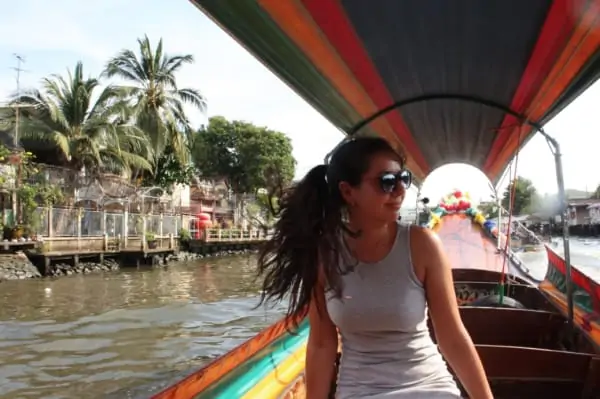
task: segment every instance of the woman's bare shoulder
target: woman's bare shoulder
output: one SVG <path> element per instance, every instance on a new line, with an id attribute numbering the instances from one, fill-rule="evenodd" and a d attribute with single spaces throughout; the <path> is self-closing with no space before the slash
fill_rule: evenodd
<path id="1" fill-rule="evenodd" d="M 425 277 L 426 271 L 437 267 L 442 263 L 443 251 L 443 247 L 439 237 L 433 230 L 420 226 L 411 226 L 410 231 L 410 248 L 413 267 L 418 278 L 423 282 Z"/>

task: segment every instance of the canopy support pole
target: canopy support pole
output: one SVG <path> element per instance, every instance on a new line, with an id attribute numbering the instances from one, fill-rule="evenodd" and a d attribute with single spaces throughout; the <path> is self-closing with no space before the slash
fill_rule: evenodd
<path id="1" fill-rule="evenodd" d="M 564 181 L 564 177 L 562 161 L 562 155 L 559 143 L 542 129 L 538 130 L 545 138 L 554 157 L 556 172 L 561 221 L 562 225 L 562 233 L 564 254 L 564 258 L 566 266 L 566 289 L 568 316 L 568 325 L 573 328 L 574 314 L 574 303 L 572 277 L 572 268 L 570 258 L 569 222 L 569 214 Z"/>
<path id="2" fill-rule="evenodd" d="M 498 195 L 498 191 L 494 186 L 495 197 L 497 209 L 497 221 L 498 219 L 497 226 L 497 252 L 501 252 L 502 250 L 501 244 L 502 230 L 502 203 L 501 199 Z M 508 236 L 507 239 L 509 239 Z"/>

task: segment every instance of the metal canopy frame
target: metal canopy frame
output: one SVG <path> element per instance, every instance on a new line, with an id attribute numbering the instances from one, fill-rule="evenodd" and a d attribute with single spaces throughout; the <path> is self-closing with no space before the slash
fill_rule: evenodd
<path id="1" fill-rule="evenodd" d="M 573 327 L 574 310 L 573 289 L 571 274 L 572 269 L 570 260 L 569 219 L 565 187 L 562 160 L 562 155 L 558 141 L 545 132 L 542 125 L 536 122 L 530 120 L 525 116 L 503 105 L 491 100 L 466 95 L 454 94 L 430 94 L 410 98 L 396 102 L 374 113 L 356 124 L 351 128 L 347 132 L 348 137 L 344 138 L 326 157 L 326 162 L 334 152 L 348 140 L 358 134 L 360 130 L 379 118 L 399 108 L 415 103 L 436 100 L 459 100 L 478 104 L 498 109 L 517 118 L 522 124 L 530 126 L 542 135 L 546 140 L 551 152 L 554 157 L 561 215 L 563 244 L 566 267 L 566 278 L 568 317 L 569 326 Z"/>

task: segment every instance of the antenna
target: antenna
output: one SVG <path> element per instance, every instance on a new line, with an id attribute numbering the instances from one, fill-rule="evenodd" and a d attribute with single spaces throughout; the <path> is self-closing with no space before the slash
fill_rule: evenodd
<path id="1" fill-rule="evenodd" d="M 18 146 L 19 133 L 20 117 L 20 109 L 22 105 L 19 102 L 21 94 L 20 87 L 20 80 L 22 72 L 28 72 L 21 67 L 26 61 L 25 57 L 17 53 L 13 53 L 13 55 L 16 59 L 18 66 L 10 68 L 16 71 L 16 80 L 17 90 L 16 94 L 17 102 L 12 105 L 15 109 L 15 126 L 13 138 L 13 144 L 16 149 Z"/>
<path id="2" fill-rule="evenodd" d="M 17 65 L 18 66 L 10 68 L 16 71 L 17 94 L 18 96 L 20 93 L 20 78 L 21 72 L 27 72 L 26 70 L 22 69 L 22 63 L 23 65 L 26 61 L 25 57 L 19 54 L 15 53 L 13 53 L 13 55 L 17 61 Z"/>

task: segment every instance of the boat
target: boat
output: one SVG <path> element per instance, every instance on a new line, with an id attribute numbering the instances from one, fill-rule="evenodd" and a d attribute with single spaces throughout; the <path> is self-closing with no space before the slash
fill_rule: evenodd
<path id="1" fill-rule="evenodd" d="M 468 163 L 482 170 L 494 185 L 500 181 L 509 163 L 535 133 L 546 138 L 555 160 L 559 196 L 564 207 L 566 203 L 559 143 L 544 130 L 544 125 L 600 77 L 600 0 L 470 0 L 377 0 L 192 0 L 192 2 L 330 121 L 349 136 L 378 135 L 407 156 L 407 164 L 418 185 L 437 167 L 454 162 Z M 462 320 L 473 339 L 496 398 L 600 398 L 600 342 L 599 338 L 600 292 L 597 284 L 570 264 L 568 228 L 563 229 L 564 259 L 547 246 L 548 272 L 543 282 L 536 281 L 505 242 L 509 240 L 473 207 L 430 212 L 428 225 L 439 233 L 452 261 L 454 282 Z M 305 398 L 303 372 L 309 322 L 283 319 L 228 353 L 155 395 L 153 399 L 224 398 Z M 568 212 L 563 213 L 563 226 L 568 226 Z"/>

